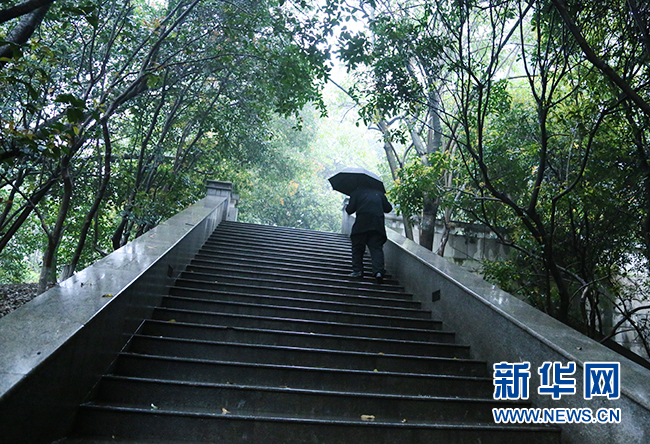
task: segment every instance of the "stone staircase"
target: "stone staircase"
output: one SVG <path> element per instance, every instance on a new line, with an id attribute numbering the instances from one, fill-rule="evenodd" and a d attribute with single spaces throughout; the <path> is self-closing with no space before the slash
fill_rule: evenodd
<path id="1" fill-rule="evenodd" d="M 75 428 L 62 443 L 194 443 L 318 444 L 352 443 L 357 444 L 560 443 L 560 430 L 551 427 L 498 425 L 493 422 L 492 407 L 527 407 L 525 403 L 494 402 L 492 380 L 486 363 L 471 359 L 469 347 L 455 343 L 454 333 L 446 330 L 389 276 L 380 286 L 370 279 L 350 279 L 350 240 L 342 235 L 223 221 L 181 275 L 150 319 L 145 320 L 78 412 Z"/>

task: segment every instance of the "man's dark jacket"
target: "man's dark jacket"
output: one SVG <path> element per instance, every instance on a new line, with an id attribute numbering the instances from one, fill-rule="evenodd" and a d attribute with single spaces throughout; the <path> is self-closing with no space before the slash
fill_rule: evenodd
<path id="1" fill-rule="evenodd" d="M 349 203 L 346 209 L 347 214 L 352 214 L 356 212 L 356 220 L 351 231 L 351 235 L 372 231 L 380 232 L 386 239 L 386 233 L 384 223 L 384 214 L 389 212 L 393 209 L 383 192 L 373 189 L 364 187 L 359 187 L 351 194 Z"/>

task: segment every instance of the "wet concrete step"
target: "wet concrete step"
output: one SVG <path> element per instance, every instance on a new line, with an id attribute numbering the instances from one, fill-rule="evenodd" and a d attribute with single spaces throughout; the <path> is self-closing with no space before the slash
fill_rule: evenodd
<path id="1" fill-rule="evenodd" d="M 339 233 L 326 232 L 292 228 L 252 224 L 240 222 L 226 222 L 219 225 L 212 235 L 217 235 L 222 232 L 227 231 L 236 237 L 252 235 L 263 235 L 270 238 L 279 239 L 290 239 L 298 241 L 313 241 L 326 244 L 346 245 L 350 244 L 349 236 Z"/>
<path id="2" fill-rule="evenodd" d="M 442 331 L 442 322 L 435 323 L 433 329 L 424 329 L 384 326 L 326 321 L 272 317 L 231 313 L 209 313 L 159 307 L 154 311 L 153 319 L 158 321 L 174 323 L 179 322 L 207 326 L 256 328 L 308 333 L 368 337 L 374 337 L 382 339 L 411 340 L 430 342 L 452 342 L 455 336 L 454 332 Z"/>
<path id="3" fill-rule="evenodd" d="M 206 291 L 202 294 L 190 291 L 182 292 L 176 289 L 174 293 L 185 293 L 166 297 L 163 302 L 163 306 L 173 308 L 188 309 L 202 311 L 211 311 L 216 304 L 225 303 L 238 303 L 253 304 L 263 306 L 274 306 L 342 312 L 361 313 L 390 316 L 414 318 L 430 319 L 430 313 L 422 310 L 397 307 L 379 306 L 369 304 L 355 304 L 354 301 L 342 302 L 312 299 L 287 298 L 272 296 L 256 296 L 252 294 L 227 294 L 222 297 L 216 297 Z"/>
<path id="4" fill-rule="evenodd" d="M 323 261 L 332 260 L 340 260 L 347 256 L 351 256 L 351 249 L 333 249 L 322 246 L 316 246 L 310 247 L 306 246 L 302 246 L 300 241 L 297 241 L 292 248 L 287 244 L 268 242 L 257 242 L 253 239 L 249 240 L 245 238 L 223 238 L 225 239 L 216 238 L 216 242 L 208 239 L 200 250 L 216 250 L 225 247 L 243 250 L 253 251 L 266 254 L 283 253 L 289 251 L 297 257 L 309 257 Z"/>
<path id="5" fill-rule="evenodd" d="M 306 390 L 291 388 L 200 383 L 110 376 L 105 376 L 100 383 L 98 397 L 103 401 L 95 405 L 112 405 L 124 407 L 153 408 L 160 411 L 217 412 L 226 412 L 239 415 L 265 415 L 289 417 L 344 419 L 358 420 L 363 415 L 374 415 L 376 420 L 395 422 L 452 422 L 456 423 L 493 422 L 492 408 L 507 407 L 530 407 L 527 403 L 509 403 L 482 398 L 463 398 L 387 395 L 359 392 L 345 392 Z"/>
<path id="6" fill-rule="evenodd" d="M 346 324 L 369 325 L 387 327 L 396 327 L 429 330 L 440 328 L 440 322 L 429 319 L 401 317 L 360 313 L 299 308 L 295 307 L 252 304 L 237 302 L 222 302 L 214 301 L 209 311 L 175 307 L 159 307 L 154 311 L 167 310 L 183 312 L 207 319 L 213 314 L 217 315 L 226 313 L 231 314 L 276 318 L 326 322 L 331 323 Z M 159 319 L 158 314 L 154 314 L 154 318 Z"/>
<path id="7" fill-rule="evenodd" d="M 232 234 L 224 230 L 222 231 L 217 230 L 212 236 L 206 240 L 205 246 L 228 244 L 235 245 L 246 245 L 261 249 L 281 247 L 285 249 L 289 248 L 291 251 L 315 253 L 326 253 L 330 255 L 345 255 L 351 253 L 351 242 L 347 240 L 343 242 L 332 243 L 300 237 L 283 238 L 276 236 L 270 237 L 263 234 L 248 233 L 244 236 L 235 238 Z"/>
<path id="8" fill-rule="evenodd" d="M 355 295 L 361 297 L 376 297 L 412 299 L 412 295 L 400 291 L 384 290 L 382 286 L 377 284 L 373 287 L 369 286 L 357 288 L 333 284 L 329 285 L 321 285 L 304 282 L 278 281 L 245 277 L 237 277 L 221 274 L 212 274 L 206 275 L 199 273 L 187 273 L 179 277 L 176 281 L 176 285 L 185 287 L 227 291 L 237 290 L 243 292 L 261 292 L 272 295 L 291 295 L 296 296 L 303 292 L 313 292 L 323 294 L 340 294 Z"/>
<path id="9" fill-rule="evenodd" d="M 217 341 L 259 344 L 268 344 L 291 347 L 322 348 L 373 353 L 381 353 L 432 356 L 469 358 L 469 347 L 452 343 L 453 337 L 446 336 L 442 339 L 450 342 L 431 342 L 385 339 L 372 337 L 349 336 L 329 334 L 318 334 L 311 332 L 299 332 L 253 328 L 214 326 L 147 320 L 138 331 L 141 335 L 175 338 L 193 339 L 207 341 Z"/>
<path id="10" fill-rule="evenodd" d="M 284 292 L 280 295 L 267 294 L 256 291 L 246 292 L 232 291 L 218 291 L 211 289 L 205 289 L 177 286 L 170 288 L 169 295 L 173 296 L 186 297 L 205 298 L 214 300 L 235 301 L 242 301 L 251 300 L 251 298 L 258 298 L 266 300 L 298 300 L 348 304 L 355 305 L 365 305 L 403 309 L 421 310 L 421 303 L 410 299 L 375 297 L 361 297 L 356 295 L 309 292 L 305 291 L 288 294 Z"/>
<path id="11" fill-rule="evenodd" d="M 199 256 L 206 256 L 223 254 L 235 256 L 245 254 L 265 260 L 275 260 L 281 263 L 287 261 L 299 261 L 303 263 L 317 265 L 324 269 L 335 268 L 346 268 L 351 269 L 351 255 L 342 256 L 340 255 L 333 255 L 326 257 L 303 253 L 294 252 L 287 248 L 267 249 L 244 248 L 225 243 L 223 245 L 217 246 L 206 245 L 198 252 Z"/>
<path id="12" fill-rule="evenodd" d="M 128 347 L 128 352 L 136 354 L 167 356 L 218 361 L 243 362 L 261 364 L 272 364 L 322 368 L 412 373 L 425 374 L 469 376 L 487 376 L 487 364 L 483 362 L 463 358 L 433 357 L 335 350 L 331 349 L 293 347 L 259 344 L 248 344 L 233 342 L 223 342 L 168 338 L 134 335 Z"/>
<path id="13" fill-rule="evenodd" d="M 270 387 L 285 387 L 312 390 L 346 391 L 411 396 L 492 398 L 494 387 L 490 378 L 472 376 L 442 375 L 400 372 L 322 368 L 310 366 L 283 365 L 184 358 L 152 355 L 125 353 L 120 354 L 115 366 L 113 375 L 153 379 L 158 379 L 241 385 L 262 385 Z"/>
<path id="14" fill-rule="evenodd" d="M 249 271 L 278 272 L 280 273 L 298 275 L 304 277 L 329 278 L 337 280 L 357 283 L 374 284 L 375 280 L 370 275 L 370 264 L 367 268 L 368 273 L 366 279 L 352 278 L 349 275 L 351 271 L 350 264 L 346 264 L 341 267 L 335 268 L 331 266 L 323 267 L 322 264 L 310 264 L 299 261 L 283 262 L 275 260 L 263 261 L 252 254 L 248 256 L 244 255 L 236 255 L 213 255 L 209 257 L 202 256 L 198 256 L 188 265 L 188 269 L 195 267 L 211 269 L 238 268 L 243 268 Z M 384 285 L 399 285 L 398 281 L 387 274 L 384 279 Z"/>
<path id="15" fill-rule="evenodd" d="M 233 221 L 224 221 L 220 223 L 219 227 L 236 227 L 242 230 L 246 229 L 263 230 L 267 230 L 272 233 L 303 233 L 304 235 L 315 236 L 320 236 L 328 238 L 347 238 L 347 236 L 338 232 L 324 231 L 318 231 L 306 228 L 288 227 L 274 225 L 251 223 L 253 222 Z"/>
<path id="16" fill-rule="evenodd" d="M 377 284 L 370 281 L 363 281 L 347 276 L 333 275 L 327 272 L 315 273 L 308 273 L 298 272 L 286 269 L 272 268 L 268 267 L 262 268 L 252 269 L 245 267 L 227 266 L 215 267 L 190 264 L 181 277 L 188 278 L 202 276 L 223 275 L 241 279 L 246 278 L 277 282 L 302 283 L 313 285 L 332 286 L 339 286 L 355 289 L 377 289 Z M 405 287 L 390 282 L 386 280 L 382 284 L 380 288 L 384 291 L 403 292 Z"/>
<path id="17" fill-rule="evenodd" d="M 302 444 L 306 442 L 323 443 L 362 443 L 385 444 L 405 443 L 414 444 L 448 443 L 461 444 L 496 444 L 525 442 L 526 444 L 559 443 L 559 432 L 545 427 L 507 427 L 485 424 L 474 425 L 435 423 L 425 424 L 375 421 L 371 423 L 360 420 L 347 420 L 311 419 L 213 413 L 177 412 L 133 408 L 89 405 L 83 407 L 79 413 L 80 423 L 78 434 L 112 436 L 117 438 L 179 440 L 219 443 Z"/>
<path id="18" fill-rule="evenodd" d="M 261 254 L 257 252 L 224 247 L 217 250 L 200 250 L 195 257 L 195 261 L 207 262 L 223 260 L 241 260 L 254 261 L 261 264 L 271 264 L 285 268 L 293 268 L 297 270 L 304 269 L 314 269 L 335 275 L 339 274 L 345 278 L 352 272 L 351 259 L 340 258 L 339 260 L 330 260 L 326 263 L 320 260 L 316 260 L 306 256 L 297 256 L 290 253 Z M 369 277 L 371 271 L 369 259 L 364 261 L 364 268 Z"/>

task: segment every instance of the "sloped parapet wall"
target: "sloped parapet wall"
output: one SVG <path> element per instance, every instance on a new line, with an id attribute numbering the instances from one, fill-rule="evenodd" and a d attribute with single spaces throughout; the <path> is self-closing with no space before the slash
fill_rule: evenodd
<path id="1" fill-rule="evenodd" d="M 620 423 L 575 423 L 553 424 L 562 428 L 562 442 L 576 444 L 650 443 L 650 370 L 627 359 L 470 273 L 414 243 L 392 230 L 388 230 L 389 241 L 385 246 L 387 267 L 423 305 L 439 317 L 448 329 L 456 331 L 461 341 L 470 344 L 474 357 L 488 361 L 490 374 L 495 363 L 517 363 L 530 362 L 529 395 L 534 407 L 542 409 L 588 409 L 595 413 L 601 408 L 620 409 Z M 587 362 L 620 362 L 620 398 L 611 400 L 603 396 L 586 399 L 583 392 L 584 369 Z M 557 401 L 548 395 L 539 395 L 540 376 L 537 370 L 546 362 L 560 362 L 562 366 L 575 362 L 575 373 L 567 377 L 575 379 L 576 395 L 562 395 Z"/>
<path id="2" fill-rule="evenodd" d="M 0 443 L 50 443 L 64 436 L 72 424 L 75 411 L 142 321 L 160 302 L 168 287 L 216 227 L 233 209 L 230 195 L 218 196 L 208 193 L 207 197 L 89 267 L 71 277 L 0 320 Z"/>

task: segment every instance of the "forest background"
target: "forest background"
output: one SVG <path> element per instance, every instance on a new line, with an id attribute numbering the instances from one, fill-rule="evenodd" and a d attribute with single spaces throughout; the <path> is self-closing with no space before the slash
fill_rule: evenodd
<path id="1" fill-rule="evenodd" d="M 241 220 L 332 231 L 340 229 L 341 195 L 331 191 L 325 179 L 341 167 L 356 164 L 381 173 L 410 236 L 415 225 L 422 245 L 442 255 L 454 221 L 486 224 L 512 252 L 510 257 L 483 264 L 484 277 L 540 309 L 598 340 L 627 333 L 647 355 L 650 350 L 649 285 L 650 233 L 650 121 L 650 5 L 637 0 L 580 3 L 561 0 L 318 0 L 105 0 L 95 1 L 1 0 L 0 13 L 0 282 L 22 282 L 38 279 L 40 290 L 101 258 L 203 196 L 206 178 L 233 182 L 241 198 Z M 435 220 L 444 226 L 440 241 L 433 245 Z"/>

